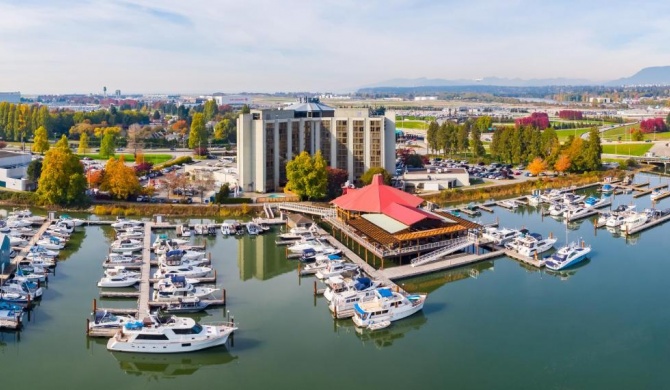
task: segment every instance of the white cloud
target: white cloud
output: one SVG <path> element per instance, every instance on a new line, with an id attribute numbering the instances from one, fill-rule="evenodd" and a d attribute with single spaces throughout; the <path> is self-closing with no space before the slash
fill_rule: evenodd
<path id="1" fill-rule="evenodd" d="M 474 78 L 486 76 L 532 78 L 569 77 L 605 80 L 629 75 L 646 66 L 670 64 L 665 42 L 670 29 L 664 18 L 670 6 L 659 2 L 634 3 L 611 1 L 576 2 L 475 0 L 467 2 L 416 0 L 332 0 L 315 2 L 258 0 L 236 1 L 127 0 L 123 1 L 72 0 L 24 2 L 0 1 L 0 14 L 7 15 L 0 26 L 0 81 L 2 89 L 29 92 L 98 92 L 103 85 L 128 91 L 208 92 L 212 91 L 339 90 L 388 79 L 410 77 L 453 78 Z"/>

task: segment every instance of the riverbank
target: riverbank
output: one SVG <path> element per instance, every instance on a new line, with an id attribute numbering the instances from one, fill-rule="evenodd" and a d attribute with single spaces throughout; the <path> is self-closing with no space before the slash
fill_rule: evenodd
<path id="1" fill-rule="evenodd" d="M 561 188 L 573 186 L 579 186 L 594 183 L 600 181 L 605 177 L 613 177 L 622 178 L 627 175 L 631 176 L 635 173 L 618 170 L 611 170 L 609 171 L 584 173 L 580 175 L 572 175 L 553 177 L 542 177 L 535 180 L 507 184 L 482 187 L 464 188 L 445 190 L 437 194 L 421 196 L 427 201 L 439 204 L 461 203 L 468 202 L 479 202 L 497 198 L 511 197 L 527 194 L 536 189 L 542 189 Z"/>

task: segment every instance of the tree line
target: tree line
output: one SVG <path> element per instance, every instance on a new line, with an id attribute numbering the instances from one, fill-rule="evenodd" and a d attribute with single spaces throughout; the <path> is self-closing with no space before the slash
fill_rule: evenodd
<path id="1" fill-rule="evenodd" d="M 436 152 L 440 152 L 445 156 L 454 154 L 471 152 L 475 158 L 484 156 L 486 152 L 481 139 L 481 134 L 489 129 L 492 123 L 492 119 L 488 116 L 482 116 L 476 120 L 468 119 L 464 123 L 458 124 L 447 120 L 440 125 L 435 121 L 431 122 L 427 130 L 426 139 L 429 148 Z"/>

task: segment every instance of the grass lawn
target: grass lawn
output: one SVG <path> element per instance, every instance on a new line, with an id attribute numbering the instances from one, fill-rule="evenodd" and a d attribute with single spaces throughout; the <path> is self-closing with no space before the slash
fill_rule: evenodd
<path id="1" fill-rule="evenodd" d="M 563 143 L 567 140 L 569 136 L 574 136 L 578 137 L 585 133 L 589 132 L 590 128 L 583 128 L 579 129 L 572 129 L 556 130 L 557 135 L 559 140 L 559 142 Z"/>
<path id="2" fill-rule="evenodd" d="M 410 121 L 407 120 L 403 121 L 397 121 L 396 124 L 396 128 L 399 129 L 416 129 L 427 130 L 428 126 L 429 125 L 425 123 L 427 122 L 419 121 Z"/>
<path id="3" fill-rule="evenodd" d="M 650 150 L 653 145 L 652 143 L 632 144 L 621 144 L 617 143 L 615 144 L 606 144 L 602 145 L 602 149 L 604 154 L 615 154 L 637 156 L 641 156 Z"/>
<path id="4" fill-rule="evenodd" d="M 162 163 L 170 160 L 174 157 L 169 154 L 145 154 L 144 157 L 145 161 L 153 163 L 154 165 Z M 119 154 L 115 155 L 116 159 L 123 155 L 125 162 L 135 162 L 134 154 Z M 103 157 L 98 154 L 83 154 L 78 157 L 88 157 L 95 160 L 109 160 Z"/>

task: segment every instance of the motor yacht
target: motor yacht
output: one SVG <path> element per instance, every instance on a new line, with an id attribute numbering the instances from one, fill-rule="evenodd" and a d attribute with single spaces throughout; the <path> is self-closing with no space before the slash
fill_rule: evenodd
<path id="1" fill-rule="evenodd" d="M 572 266 L 584 260 L 592 249 L 588 246 L 582 245 L 581 246 L 574 242 L 560 248 L 557 252 L 543 259 L 543 264 L 548 268 L 555 271 L 562 270 Z"/>
<path id="2" fill-rule="evenodd" d="M 358 265 L 352 263 L 346 262 L 338 262 L 330 262 L 326 267 L 316 272 L 315 276 L 319 279 L 323 280 L 333 276 L 340 275 L 346 272 L 351 272 L 356 271 L 359 269 Z"/>
<path id="3" fill-rule="evenodd" d="M 137 321 L 134 317 L 126 315 L 116 315 L 111 313 L 106 310 L 97 310 L 94 314 L 94 320 L 91 322 L 89 322 L 89 329 L 109 329 L 120 328 L 127 323 Z"/>
<path id="4" fill-rule="evenodd" d="M 220 289 L 209 287 L 195 286 L 188 282 L 186 278 L 182 276 L 170 276 L 172 277 L 162 279 L 159 283 L 154 283 L 153 299 L 156 301 L 173 301 L 179 298 L 192 297 L 202 298 L 210 295 Z"/>
<path id="5" fill-rule="evenodd" d="M 173 353 L 192 352 L 225 344 L 229 336 L 237 329 L 233 324 L 223 323 L 212 325 L 200 325 L 191 318 L 171 316 L 163 316 L 158 313 L 147 317 L 140 321 L 125 324 L 117 334 L 108 341 L 107 349 L 111 351 L 117 351 L 143 353 Z"/>
<path id="6" fill-rule="evenodd" d="M 529 257 L 533 257 L 551 249 L 558 239 L 551 237 L 543 238 L 539 233 L 530 233 L 516 238 L 505 247 L 514 250 L 523 256 Z"/>
<path id="7" fill-rule="evenodd" d="M 325 282 L 327 286 L 326 290 L 324 292 L 324 297 L 329 303 L 339 294 L 349 291 L 358 291 L 375 290 L 381 286 L 381 282 L 365 277 L 351 278 L 344 278 L 340 275 L 339 275 L 328 278 Z"/>
<path id="8" fill-rule="evenodd" d="M 117 240 L 112 243 L 110 247 L 112 251 L 117 253 L 141 251 L 143 249 L 143 245 L 142 241 L 138 240 L 130 239 L 124 239 L 120 240 Z"/>
<path id="9" fill-rule="evenodd" d="M 639 212 L 637 213 L 632 213 L 627 216 L 619 228 L 623 231 L 626 232 L 633 230 L 633 229 L 643 225 L 649 220 L 649 214 L 645 212 Z"/>
<path id="10" fill-rule="evenodd" d="M 668 192 L 669 192 L 668 189 L 664 188 L 659 189 L 653 190 L 651 194 L 650 193 L 650 197 L 652 201 L 656 201 L 661 198 L 667 196 Z"/>
<path id="11" fill-rule="evenodd" d="M 158 270 L 154 274 L 154 278 L 162 278 L 174 275 L 179 276 L 183 276 L 189 278 L 193 278 L 204 277 L 211 272 L 212 269 L 209 267 L 185 266 L 160 266 Z"/>
<path id="12" fill-rule="evenodd" d="M 387 288 L 380 288 L 375 291 L 375 298 L 369 301 L 354 304 L 354 314 L 353 318 L 354 324 L 358 327 L 367 327 L 383 321 L 389 321 L 391 322 L 405 318 L 420 311 L 423 307 L 428 294 L 405 294 L 398 292 L 394 292 Z"/>
<path id="13" fill-rule="evenodd" d="M 125 252 L 123 253 L 110 253 L 107 258 L 103 263 L 103 268 L 112 268 L 122 266 L 135 266 L 140 265 L 144 262 L 140 255 L 133 255 L 132 252 Z"/>
<path id="14" fill-rule="evenodd" d="M 221 231 L 224 236 L 231 235 L 236 235 L 240 229 L 241 226 L 239 222 L 235 220 L 224 220 L 221 226 Z"/>
<path id="15" fill-rule="evenodd" d="M 342 261 L 342 258 L 338 255 L 316 255 L 315 260 L 313 263 L 308 264 L 300 269 L 301 275 L 309 275 L 314 274 L 320 270 L 325 268 L 330 262 L 335 261 Z"/>
<path id="16" fill-rule="evenodd" d="M 245 226 L 248 234 L 252 236 L 260 235 L 263 231 L 261 227 L 257 224 L 253 222 L 248 222 Z"/>
<path id="17" fill-rule="evenodd" d="M 112 227 L 116 229 L 125 229 L 134 227 L 138 227 L 143 225 L 143 222 L 138 220 L 128 220 L 120 218 L 121 219 L 117 219 L 117 222 L 111 224 Z"/>
<path id="18" fill-rule="evenodd" d="M 169 302 L 164 306 L 163 310 L 169 313 L 196 313 L 205 310 L 210 304 L 196 297 L 180 297 L 175 301 Z"/>
<path id="19" fill-rule="evenodd" d="M 116 275 L 105 276 L 101 278 L 97 285 L 98 287 L 103 288 L 117 288 L 130 287 L 140 282 L 140 275 L 134 275 L 114 274 Z"/>
<path id="20" fill-rule="evenodd" d="M 354 315 L 354 305 L 356 304 L 370 301 L 374 299 L 376 295 L 375 290 L 380 287 L 380 282 L 374 282 L 368 278 L 358 278 L 351 289 L 339 292 L 333 294 L 332 298 L 329 304 L 329 309 L 336 318 L 348 318 Z"/>

